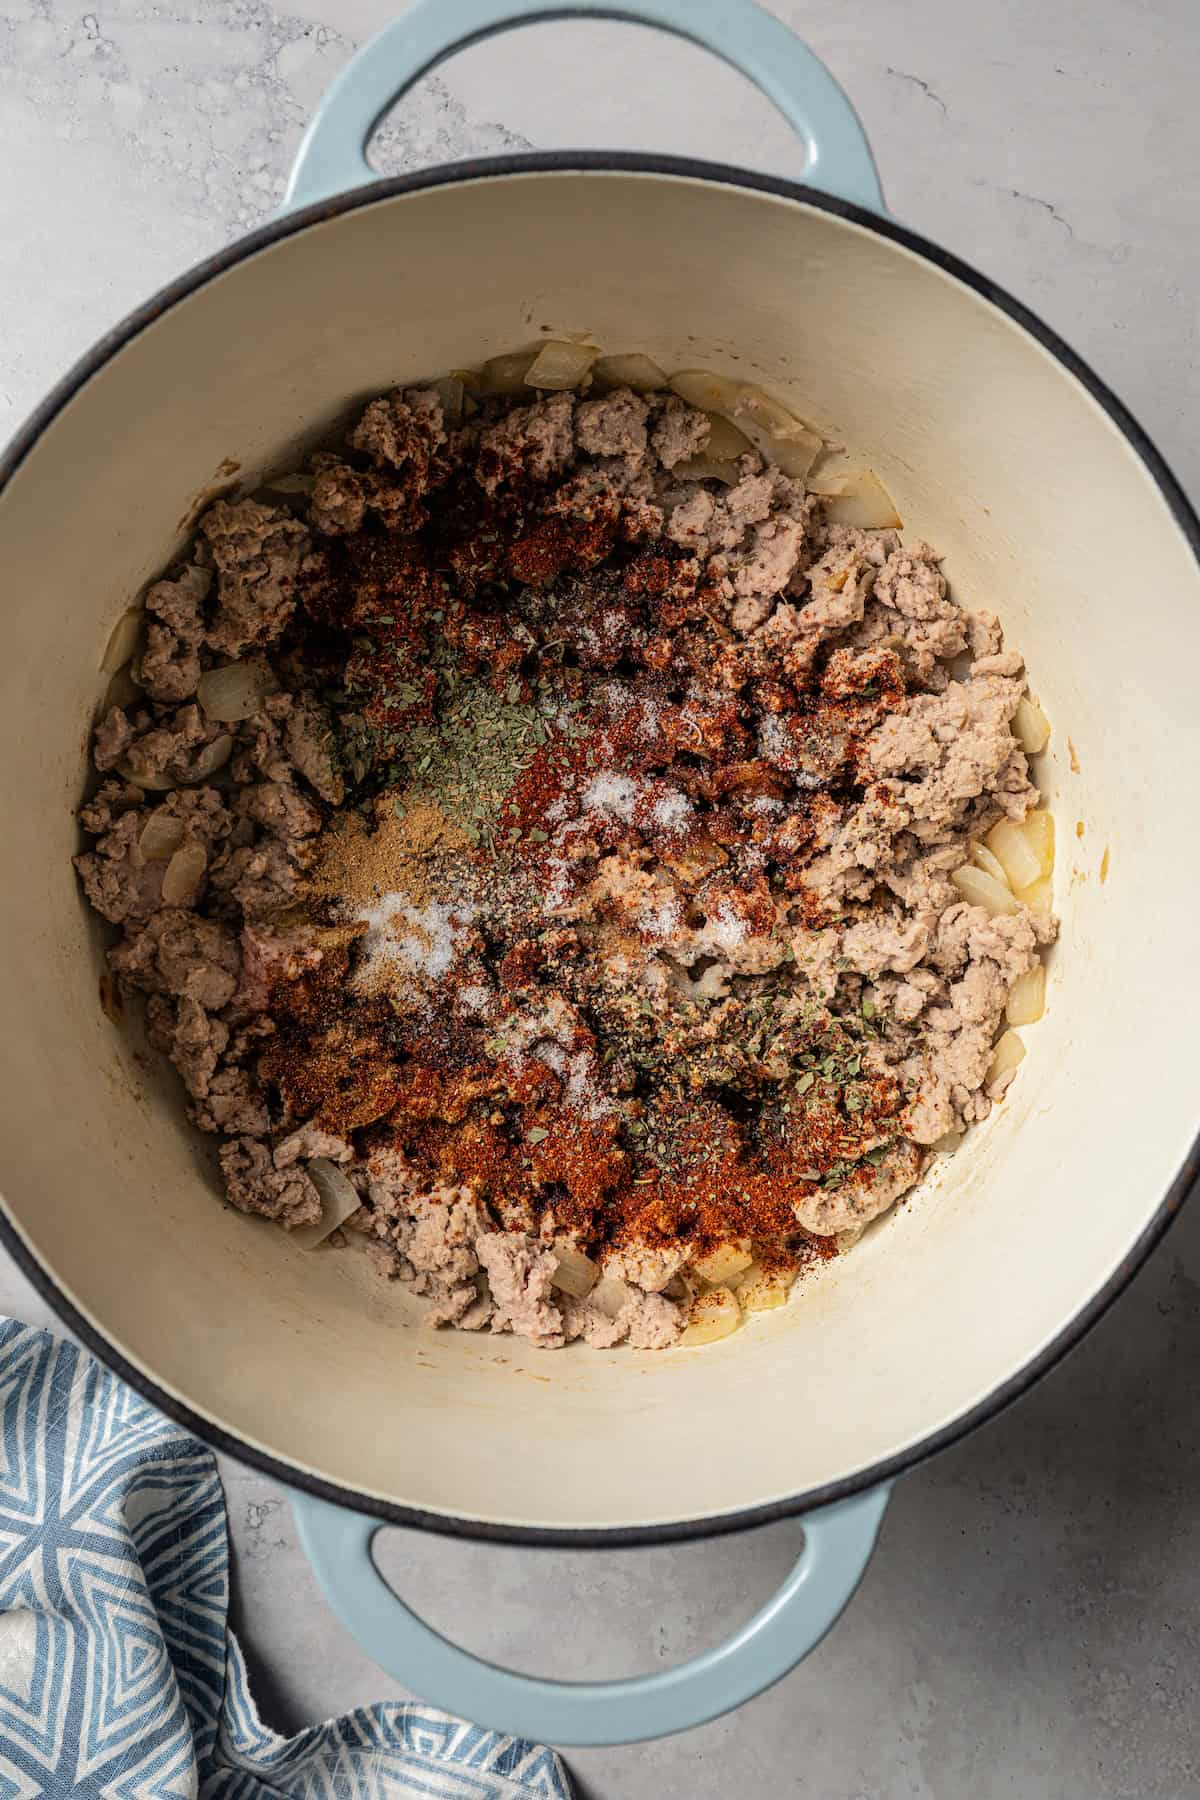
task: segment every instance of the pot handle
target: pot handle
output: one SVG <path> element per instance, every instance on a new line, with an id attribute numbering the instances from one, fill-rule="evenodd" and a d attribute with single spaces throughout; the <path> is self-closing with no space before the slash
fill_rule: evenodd
<path id="1" fill-rule="evenodd" d="M 826 67 L 791 31 L 752 0 L 414 0 L 406 11 L 359 50 L 324 95 L 299 147 L 281 211 L 286 213 L 376 179 L 365 155 L 378 121 L 409 88 L 450 54 L 516 25 L 580 16 L 642 24 L 673 33 L 715 53 L 757 85 L 805 140 L 810 154 L 805 180 L 828 194 L 882 212 L 884 202 L 869 142 L 849 100 Z"/>
<path id="2" fill-rule="evenodd" d="M 610 1745 L 653 1739 L 694 1727 L 733 1710 L 780 1679 L 811 1652 L 834 1624 L 856 1589 L 873 1550 L 891 1486 L 883 1484 L 859 1495 L 804 1516 L 805 1547 L 781 1590 L 726 1642 L 671 1670 L 624 1680 L 569 1682 L 536 1678 L 505 1670 L 454 1645 L 415 1615 L 386 1585 L 371 1559 L 371 1544 L 382 1523 L 296 1491 L 291 1496 L 302 1542 L 332 1609 L 369 1655 L 405 1686 L 442 1709 L 486 1727 L 540 1742 L 569 1746 Z"/>

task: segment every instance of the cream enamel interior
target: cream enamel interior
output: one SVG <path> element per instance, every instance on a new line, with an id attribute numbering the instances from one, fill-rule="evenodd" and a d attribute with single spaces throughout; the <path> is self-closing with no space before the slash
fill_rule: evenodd
<path id="1" fill-rule="evenodd" d="M 507 175 L 390 197 L 302 230 L 207 282 L 124 345 L 52 420 L 0 498 L 0 562 L 9 645 L 1 676 L 4 721 L 0 1187 L 21 1234 L 54 1281 L 122 1354 L 211 1421 L 287 1462 L 405 1506 L 519 1526 L 620 1527 L 715 1515 L 799 1494 L 876 1464 L 955 1419 L 1024 1366 L 1093 1296 L 1146 1226 L 1185 1157 L 1198 1122 L 1190 1027 L 1200 995 L 1196 838 L 1181 803 L 1199 748 L 1200 581 L 1195 560 L 1146 468 L 1089 393 L 1001 310 L 906 248 L 800 202 L 680 176 L 596 171 Z M 909 530 L 938 544 L 959 597 L 998 610 L 1055 728 L 1038 773 L 1058 821 L 1057 901 L 1064 937 L 1052 957 L 1048 1007 L 1007 1103 L 916 1196 L 792 1302 L 710 1349 L 662 1354 L 537 1351 L 517 1340 L 425 1331 L 355 1254 L 300 1252 L 279 1232 L 219 1205 L 206 1151 L 185 1125 L 174 1079 L 142 1064 L 96 1000 L 102 939 L 70 872 L 89 718 L 104 684 L 97 667 L 114 619 L 183 541 L 170 528 L 230 456 L 248 477 L 283 467 L 354 400 L 532 340 L 544 329 L 589 329 L 605 347 L 756 378 L 870 459 L 894 495 Z"/>

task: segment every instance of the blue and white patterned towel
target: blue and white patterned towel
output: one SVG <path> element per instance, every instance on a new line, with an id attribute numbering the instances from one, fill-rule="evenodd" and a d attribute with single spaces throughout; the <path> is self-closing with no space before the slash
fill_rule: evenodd
<path id="1" fill-rule="evenodd" d="M 284 1738 L 263 1726 L 253 1705 L 241 1652 L 227 1625 L 229 1566 L 223 1493 L 212 1454 L 78 1348 L 12 1320 L 0 1322 L 0 1800 L 72 1795 L 107 1800 L 178 1800 L 197 1795 L 223 1800 L 359 1800 L 570 1800 L 570 1783 L 560 1758 L 547 1749 L 485 1731 L 421 1705 L 381 1704 Z"/>

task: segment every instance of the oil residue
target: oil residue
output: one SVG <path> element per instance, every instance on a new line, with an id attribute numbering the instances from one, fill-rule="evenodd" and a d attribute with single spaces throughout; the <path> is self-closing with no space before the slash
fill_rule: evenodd
<path id="1" fill-rule="evenodd" d="M 1107 881 L 1110 865 L 1110 849 L 1106 846 L 1102 856 L 1099 872 L 1099 878 L 1102 885 Z"/>

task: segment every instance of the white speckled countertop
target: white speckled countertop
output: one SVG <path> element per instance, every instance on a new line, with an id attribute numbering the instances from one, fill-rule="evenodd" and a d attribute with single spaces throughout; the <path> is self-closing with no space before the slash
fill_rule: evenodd
<path id="1" fill-rule="evenodd" d="M 844 1620 L 800 1672 L 732 1718 L 659 1745 L 572 1755 L 584 1800 L 715 1800 L 729 1791 L 838 1800 L 1179 1800 L 1200 1790 L 1200 1209 L 1194 1206 L 1084 1345 L 1017 1407 L 899 1485 L 868 1577 Z M 1200 33 L 1192 0 L 1104 0 L 1086 11 L 1024 0 L 986 9 L 937 0 L 775 0 L 846 84 L 870 131 L 893 212 L 994 275 L 1060 329 L 1133 408 L 1194 496 L 1200 493 L 1200 236 L 1194 228 L 1200 188 Z M 65 0 L 6 0 L 0 16 L 0 433 L 5 436 L 79 352 L 158 284 L 270 214 L 312 105 L 358 41 L 401 9 L 382 0 L 116 0 L 87 12 Z M 379 139 L 380 167 L 413 167 L 510 147 L 587 145 L 683 152 L 799 174 L 803 155 L 765 102 L 699 52 L 631 29 L 579 23 L 538 28 L 535 74 L 529 32 L 475 48 L 423 83 Z M 541 1673 L 614 1676 L 673 1662 L 713 1642 L 771 1591 L 794 1556 L 799 1529 L 786 1525 L 708 1545 L 614 1554 L 525 1553 L 389 1532 L 382 1561 L 417 1608 L 473 1647 Z M 324 1606 L 277 1491 L 261 1476 L 224 1464 L 236 1561 L 239 1624 L 267 1716 L 284 1728 L 400 1691 L 362 1656 Z M 49 1324 L 48 1310 L 12 1267 L 0 1261 L 0 1310 Z"/>

